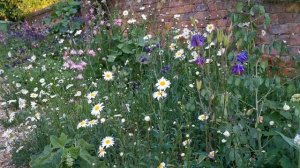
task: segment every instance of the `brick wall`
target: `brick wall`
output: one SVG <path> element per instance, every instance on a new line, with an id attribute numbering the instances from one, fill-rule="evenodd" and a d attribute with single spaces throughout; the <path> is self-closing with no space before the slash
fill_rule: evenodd
<path id="1" fill-rule="evenodd" d="M 190 26 L 190 16 L 200 21 L 196 27 L 203 28 L 206 24 L 211 23 L 220 28 L 228 27 L 230 24 L 228 17 L 228 12 L 234 9 L 237 0 L 127 0 L 129 1 L 121 0 L 112 0 L 111 2 L 112 6 L 121 10 L 128 10 L 137 16 L 143 14 L 150 15 L 149 18 L 155 18 L 159 23 L 155 29 L 156 30 L 161 29 L 168 29 L 173 26 L 175 27 Z M 267 33 L 265 37 L 261 37 L 261 43 L 268 43 L 273 38 L 277 38 L 286 41 L 292 54 L 299 54 L 300 46 L 300 3 L 284 2 L 280 2 L 278 3 L 264 3 L 265 9 L 270 15 L 272 22 L 266 31 Z M 180 14 L 180 20 L 175 24 L 173 18 L 175 14 Z M 141 7 L 145 7 L 145 9 L 141 9 Z"/>

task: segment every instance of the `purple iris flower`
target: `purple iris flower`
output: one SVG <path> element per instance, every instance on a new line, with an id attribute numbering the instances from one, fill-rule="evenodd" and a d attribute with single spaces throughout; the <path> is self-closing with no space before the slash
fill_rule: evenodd
<path id="1" fill-rule="evenodd" d="M 244 51 L 240 52 L 236 57 L 236 60 L 242 64 L 246 61 L 247 61 L 247 57 L 248 59 L 247 55 L 248 55 L 246 51 Z"/>
<path id="2" fill-rule="evenodd" d="M 165 66 L 161 69 L 162 74 L 163 73 L 167 73 L 171 68 L 171 66 L 169 65 L 167 65 Z"/>
<path id="3" fill-rule="evenodd" d="M 197 35 L 193 35 L 191 41 L 191 46 L 194 47 L 203 46 L 204 45 L 205 37 L 199 34 L 195 34 Z"/>
<path id="4" fill-rule="evenodd" d="M 148 63 L 150 58 L 149 57 L 149 56 L 142 55 L 141 57 L 140 55 L 139 62 L 142 64 L 147 64 Z"/>
<path id="5" fill-rule="evenodd" d="M 205 58 L 204 58 L 200 56 L 199 57 L 198 56 L 194 62 L 196 64 L 202 66 L 200 65 L 204 65 L 205 61 Z"/>
<path id="6" fill-rule="evenodd" d="M 146 46 L 143 48 L 144 52 L 149 53 L 153 52 L 152 51 L 152 48 L 148 46 Z"/>
<path id="7" fill-rule="evenodd" d="M 236 64 L 232 67 L 232 73 L 236 75 L 240 75 L 244 73 L 245 69 L 245 67 L 241 64 L 238 63 Z"/>

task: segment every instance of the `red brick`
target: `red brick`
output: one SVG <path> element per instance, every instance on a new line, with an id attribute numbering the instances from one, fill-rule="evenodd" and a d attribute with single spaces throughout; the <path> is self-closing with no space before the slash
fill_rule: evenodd
<path id="1" fill-rule="evenodd" d="M 298 23 L 290 23 L 288 24 L 278 25 L 274 25 L 270 28 L 270 32 L 273 34 L 290 34 L 294 33 L 297 34 L 299 33 L 300 35 L 300 24 Z"/>
<path id="2" fill-rule="evenodd" d="M 291 35 L 289 39 L 287 41 L 289 45 L 298 46 L 300 46 L 300 34 L 294 34 L 296 35 Z"/>
<path id="3" fill-rule="evenodd" d="M 269 14 L 271 20 L 271 24 L 278 24 L 278 14 Z"/>
<path id="4" fill-rule="evenodd" d="M 210 1 L 212 2 L 207 2 L 209 10 L 208 8 L 209 11 L 214 11 L 218 10 L 218 7 L 215 1 Z"/>
<path id="5" fill-rule="evenodd" d="M 228 15 L 228 12 L 224 10 L 219 10 L 221 11 L 213 11 L 209 12 L 209 19 L 213 19 L 211 20 L 218 19 L 222 19 Z"/>
<path id="6" fill-rule="evenodd" d="M 294 13 L 282 13 L 278 15 L 278 22 L 279 24 L 290 23 L 294 23 L 295 19 L 294 15 L 292 14 Z"/>
<path id="7" fill-rule="evenodd" d="M 193 11 L 194 11 L 195 6 L 193 5 L 186 5 L 178 7 L 175 8 L 171 8 L 170 13 L 171 14 L 180 14 L 187 13 Z"/>

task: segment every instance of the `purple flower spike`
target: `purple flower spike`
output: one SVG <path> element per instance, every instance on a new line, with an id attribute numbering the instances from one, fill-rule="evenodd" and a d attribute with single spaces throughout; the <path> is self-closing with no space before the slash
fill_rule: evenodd
<path id="1" fill-rule="evenodd" d="M 232 73 L 236 75 L 240 75 L 244 73 L 245 69 L 245 67 L 243 65 L 238 63 L 239 64 L 235 64 L 232 68 Z"/>
<path id="2" fill-rule="evenodd" d="M 203 46 L 204 45 L 205 37 L 201 35 L 197 34 L 195 35 L 193 35 L 191 41 L 191 45 L 192 47 L 196 47 Z"/>
<path id="3" fill-rule="evenodd" d="M 247 61 L 247 57 L 248 59 L 247 55 L 248 55 L 246 51 L 243 51 L 236 56 L 236 60 L 242 64 Z"/>
<path id="4" fill-rule="evenodd" d="M 199 58 L 198 56 L 194 62 L 196 64 L 201 66 L 204 65 L 205 62 L 205 58 L 199 56 Z"/>

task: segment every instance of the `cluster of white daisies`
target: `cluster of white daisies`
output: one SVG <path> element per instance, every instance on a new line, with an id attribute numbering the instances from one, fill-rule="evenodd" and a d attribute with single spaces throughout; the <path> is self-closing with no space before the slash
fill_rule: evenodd
<path id="1" fill-rule="evenodd" d="M 104 138 L 103 138 L 101 142 L 101 144 L 98 149 L 98 155 L 101 159 L 102 156 L 103 158 L 106 153 L 105 149 L 106 149 L 114 145 L 114 138 L 109 136 L 108 136 Z"/>
<path id="2" fill-rule="evenodd" d="M 158 100 L 162 99 L 167 96 L 167 94 L 165 90 L 170 87 L 171 83 L 171 82 L 163 77 L 159 79 L 155 85 L 158 90 L 159 91 L 154 92 L 153 94 L 153 98 Z"/>

